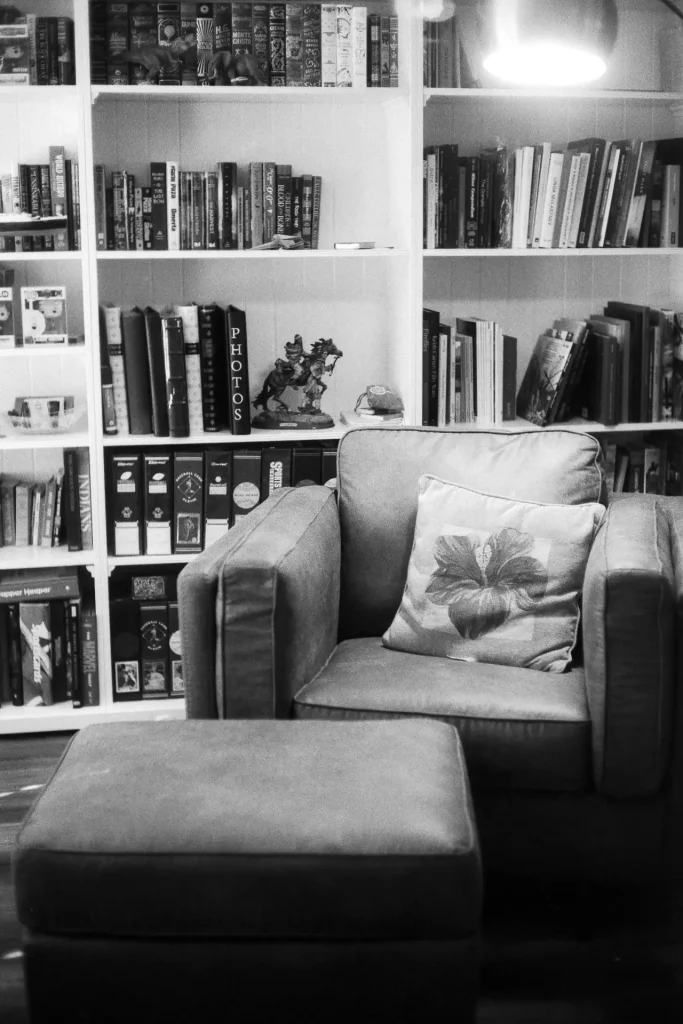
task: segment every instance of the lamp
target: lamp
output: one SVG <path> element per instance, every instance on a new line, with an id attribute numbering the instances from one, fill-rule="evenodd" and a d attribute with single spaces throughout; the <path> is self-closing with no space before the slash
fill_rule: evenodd
<path id="1" fill-rule="evenodd" d="M 616 40 L 618 20 L 615 0 L 486 0 L 484 13 L 483 38 L 487 45 L 482 66 L 492 74 L 511 83 L 526 86 L 571 86 L 594 81 L 602 76 L 607 68 L 607 60 Z"/>

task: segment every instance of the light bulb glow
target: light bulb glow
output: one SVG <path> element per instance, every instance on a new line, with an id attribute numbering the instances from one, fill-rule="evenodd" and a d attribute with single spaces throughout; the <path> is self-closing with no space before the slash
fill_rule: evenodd
<path id="1" fill-rule="evenodd" d="M 607 69 L 605 60 L 593 53 L 573 47 L 544 42 L 504 47 L 489 55 L 483 62 L 484 68 L 497 77 L 513 84 L 524 86 L 545 86 L 554 87 L 579 85 L 597 80 L 604 75 Z"/>

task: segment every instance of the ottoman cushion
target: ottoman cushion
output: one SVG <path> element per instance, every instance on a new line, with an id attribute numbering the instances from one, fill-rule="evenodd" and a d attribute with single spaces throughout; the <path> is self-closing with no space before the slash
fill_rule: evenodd
<path id="1" fill-rule="evenodd" d="M 23 925 L 34 931 L 75 936 L 183 938 L 453 939 L 477 933 L 481 898 L 479 851 L 463 756 L 456 729 L 444 723 L 416 721 L 386 722 L 199 721 L 131 723 L 87 727 L 74 738 L 56 772 L 19 834 L 14 863 L 18 914 Z"/>

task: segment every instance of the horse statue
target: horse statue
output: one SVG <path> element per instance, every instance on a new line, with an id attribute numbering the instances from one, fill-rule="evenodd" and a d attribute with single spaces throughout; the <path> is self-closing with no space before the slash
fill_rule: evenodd
<path id="1" fill-rule="evenodd" d="M 321 399 L 327 387 L 322 378 L 326 374 L 331 375 L 338 360 L 344 353 L 334 345 L 332 338 L 320 338 L 312 344 L 310 352 L 305 351 L 301 336 L 296 334 L 293 342 L 285 343 L 286 359 L 276 358 L 274 369 L 268 373 L 261 390 L 252 403 L 255 409 L 262 409 L 253 420 L 253 426 L 271 428 L 284 425 L 302 426 L 311 428 L 334 425 L 332 419 L 321 411 Z M 287 388 L 302 392 L 304 400 L 299 408 L 291 409 L 281 397 Z M 275 409 L 268 408 L 271 401 L 275 404 Z"/>

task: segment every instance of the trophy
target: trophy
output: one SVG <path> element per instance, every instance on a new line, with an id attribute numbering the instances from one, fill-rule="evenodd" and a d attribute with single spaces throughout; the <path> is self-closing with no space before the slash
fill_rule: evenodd
<path id="1" fill-rule="evenodd" d="M 326 429 L 334 426 L 334 420 L 321 410 L 321 399 L 327 388 L 322 376 L 332 374 L 337 361 L 344 354 L 334 344 L 332 339 L 321 338 L 312 344 L 309 352 L 305 351 L 302 337 L 296 333 L 293 342 L 287 342 L 285 346 L 286 359 L 277 358 L 274 368 L 268 373 L 261 391 L 252 403 L 255 408 L 261 410 L 252 419 L 252 426 L 264 429 Z M 290 399 L 290 404 L 283 400 L 282 395 Z M 268 406 L 271 401 L 275 407 Z"/>

